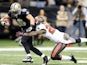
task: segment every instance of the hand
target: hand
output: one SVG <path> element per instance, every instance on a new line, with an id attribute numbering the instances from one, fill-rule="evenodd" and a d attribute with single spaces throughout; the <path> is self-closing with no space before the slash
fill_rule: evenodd
<path id="1" fill-rule="evenodd" d="M 17 32 L 16 36 L 19 37 L 19 36 L 23 36 L 25 34 L 22 32 Z"/>

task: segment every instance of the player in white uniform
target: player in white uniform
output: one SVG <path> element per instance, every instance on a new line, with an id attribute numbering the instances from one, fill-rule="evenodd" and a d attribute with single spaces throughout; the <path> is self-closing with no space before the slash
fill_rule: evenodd
<path id="1" fill-rule="evenodd" d="M 71 41 L 64 38 L 64 37 L 66 34 L 62 32 L 58 31 L 60 30 L 55 29 L 49 25 L 49 24 L 45 22 L 46 23 L 40 23 L 40 25 L 37 25 L 36 30 L 39 31 L 44 29 L 45 31 L 46 29 L 46 33 L 42 34 L 43 36 L 47 38 L 56 43 L 61 42 L 65 44 L 71 43 L 69 42 Z"/>
<path id="2" fill-rule="evenodd" d="M 59 31 L 60 30 L 55 29 L 48 24 L 49 23 L 44 22 L 43 18 L 42 18 L 38 16 L 36 17 L 35 18 L 37 26 L 36 27 L 36 31 L 32 32 L 31 34 L 29 33 L 30 34 L 26 33 L 23 34 L 24 36 L 33 35 L 41 34 L 45 37 L 56 43 L 56 45 L 53 50 L 51 55 L 51 59 L 56 60 L 70 60 L 74 62 L 75 63 L 77 63 L 77 61 L 74 57 L 72 54 L 72 56 L 68 56 L 60 55 L 60 52 L 65 48 L 67 44 L 74 43 L 87 42 L 87 39 L 85 38 L 83 38 L 75 39 L 71 37 L 67 34 Z"/>

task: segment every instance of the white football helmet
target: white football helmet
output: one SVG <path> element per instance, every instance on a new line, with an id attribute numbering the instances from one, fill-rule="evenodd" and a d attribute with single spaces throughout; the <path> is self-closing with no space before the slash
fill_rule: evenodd
<path id="1" fill-rule="evenodd" d="M 12 5 L 10 7 L 10 11 L 15 13 L 20 11 L 21 9 L 21 5 L 19 3 L 15 2 L 16 3 L 12 3 Z"/>
<path id="2" fill-rule="evenodd" d="M 45 21 L 44 20 L 41 16 L 36 16 L 35 18 L 35 22 L 37 25 Z"/>

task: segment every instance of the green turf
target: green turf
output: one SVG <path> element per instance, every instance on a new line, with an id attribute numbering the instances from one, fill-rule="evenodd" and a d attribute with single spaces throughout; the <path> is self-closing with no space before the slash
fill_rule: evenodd
<path id="1" fill-rule="evenodd" d="M 4 47 L 6 48 L 13 47 L 11 48 L 15 47 L 19 47 L 19 44 L 13 40 L 0 40 L 0 48 Z M 45 40 L 42 45 L 36 45 L 36 41 L 34 41 L 34 43 L 36 46 L 43 47 L 52 47 L 56 45 L 52 42 L 48 40 Z M 87 47 L 84 42 L 83 44 L 82 42 L 82 47 Z M 79 44 L 74 44 L 71 46 L 77 47 L 78 45 Z"/>
<path id="2" fill-rule="evenodd" d="M 42 59 L 42 58 L 38 56 L 31 52 L 32 56 L 34 60 L 34 63 L 32 64 L 28 63 L 24 63 L 23 64 L 22 59 L 24 59 L 26 55 L 24 51 L 11 51 L 7 52 L 9 51 L 5 52 L 1 51 L 3 52 L 0 52 L 0 64 L 5 64 L 18 65 L 41 65 L 43 60 Z M 87 65 L 86 63 L 81 63 L 75 64 L 71 61 L 57 61 L 59 60 L 53 61 L 55 60 L 50 60 L 48 64 L 48 65 Z M 67 52 L 69 51 L 65 51 L 63 52 L 62 53 L 62 54 L 67 55 L 73 54 L 77 57 L 75 58 L 87 58 L 86 54 L 87 56 L 87 52 L 79 52 L 80 53 L 76 52 L 69 52 L 71 51 Z M 50 52 L 46 51 L 42 53 L 46 54 L 50 56 L 50 53 L 52 52 L 48 51 Z M 66 63 L 64 64 L 64 62 L 69 62 L 71 63 Z M 79 54 L 81 53 L 81 55 Z"/>
<path id="3" fill-rule="evenodd" d="M 34 63 L 32 64 L 28 63 L 24 63 L 23 64 L 22 59 L 24 59 L 26 55 L 25 51 L 5 51 L 7 52 L 3 51 L 0 51 L 0 65 L 41 65 L 42 63 L 42 58 L 41 58 L 33 53 L 31 51 L 32 56 L 34 60 Z M 10 48 L 19 47 L 17 43 L 15 41 L 11 40 L 0 40 L 0 48 L 4 48 L 2 47 L 6 48 Z M 73 54 L 77 57 L 75 58 L 87 58 L 87 51 L 78 51 L 80 52 L 76 51 L 63 51 L 62 54 L 65 55 L 69 55 Z M 61 61 L 55 60 L 57 61 L 50 60 L 48 64 L 48 65 L 87 65 L 87 63 L 82 63 L 74 64 L 73 62 L 69 61 Z M 47 47 L 51 46 L 51 47 L 55 45 L 50 41 L 44 41 L 43 45 L 37 45 L 40 47 Z M 51 51 L 44 51 L 43 53 L 49 56 L 51 55 Z M 83 42 L 82 46 L 85 47 L 85 45 Z M 69 62 L 71 63 L 66 63 L 64 64 L 64 62 Z M 77 44 L 76 44 L 73 46 L 77 46 Z"/>
<path id="4" fill-rule="evenodd" d="M 0 48 L 5 47 L 5 48 L 10 47 L 19 47 L 19 44 L 13 40 L 0 40 Z M 45 42 L 41 45 L 37 45 L 36 42 L 35 40 L 34 43 L 36 46 L 42 47 L 46 47 L 53 46 L 56 44 L 53 44 L 53 42 L 46 40 L 48 41 L 43 41 Z"/>
<path id="5" fill-rule="evenodd" d="M 0 48 L 5 47 L 18 47 L 18 45 L 15 41 L 11 40 L 0 40 Z"/>

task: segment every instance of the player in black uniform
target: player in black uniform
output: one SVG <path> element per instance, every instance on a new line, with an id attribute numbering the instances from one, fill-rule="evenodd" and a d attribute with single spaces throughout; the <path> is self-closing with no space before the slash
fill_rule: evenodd
<path id="1" fill-rule="evenodd" d="M 1 22 L 4 21 L 5 18 L 15 19 L 21 28 L 22 30 L 22 32 L 25 32 L 23 33 L 28 32 L 28 33 L 32 31 L 33 31 L 35 26 L 35 22 L 33 17 L 27 9 L 21 9 L 21 5 L 18 3 L 16 2 L 12 4 L 8 13 L 8 15 L 2 18 L 1 17 Z M 21 42 L 24 47 L 27 54 L 27 56 L 24 60 L 23 58 L 23 62 L 33 62 L 33 60 L 30 53 L 30 49 L 32 51 L 43 58 L 43 65 L 46 65 L 49 59 L 49 57 L 48 57 L 38 50 L 38 49 L 33 46 L 32 41 L 32 36 L 22 36 Z"/>

